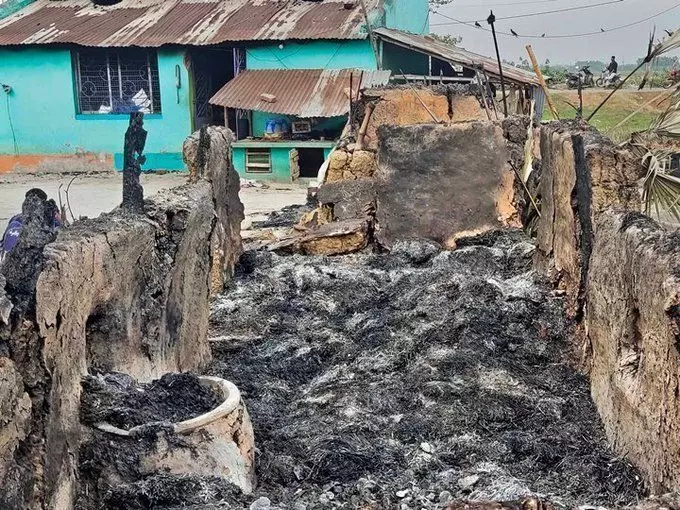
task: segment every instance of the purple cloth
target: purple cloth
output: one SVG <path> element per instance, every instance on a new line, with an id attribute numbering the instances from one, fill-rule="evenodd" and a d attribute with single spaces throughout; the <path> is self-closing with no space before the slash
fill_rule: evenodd
<path id="1" fill-rule="evenodd" d="M 0 245 L 0 253 L 4 254 L 10 252 L 14 248 L 18 241 L 23 225 L 21 215 L 19 214 L 10 218 L 8 225 L 2 238 L 2 242 Z"/>

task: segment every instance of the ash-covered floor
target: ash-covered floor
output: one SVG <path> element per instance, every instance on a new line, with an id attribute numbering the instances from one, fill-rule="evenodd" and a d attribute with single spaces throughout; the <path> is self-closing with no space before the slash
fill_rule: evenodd
<path id="1" fill-rule="evenodd" d="M 230 508 L 252 508 L 326 509 L 333 508 L 443 508 L 449 499 L 510 500 L 531 494 L 547 498 L 558 506 L 628 504 L 636 501 L 643 491 L 641 478 L 628 463 L 617 458 L 608 446 L 585 380 L 569 366 L 568 330 L 560 301 L 530 268 L 533 248 L 520 233 L 493 233 L 450 253 L 425 243 L 400 243 L 390 255 L 363 254 L 332 258 L 292 256 L 282 257 L 264 252 L 245 253 L 232 290 L 215 300 L 212 315 L 215 360 L 209 372 L 232 380 L 241 389 L 255 428 L 259 487 L 252 496 L 223 495 Z"/>

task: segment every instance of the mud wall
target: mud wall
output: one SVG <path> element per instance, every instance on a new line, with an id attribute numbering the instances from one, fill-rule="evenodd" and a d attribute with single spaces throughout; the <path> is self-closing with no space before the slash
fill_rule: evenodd
<path id="1" fill-rule="evenodd" d="M 9 300 L 14 305 L 0 335 L 0 387 L 0 397 L 6 396 L 15 414 L 2 412 L 0 421 L 0 508 L 71 508 L 76 488 L 76 470 L 80 437 L 79 409 L 81 377 L 91 368 L 125 372 L 144 382 L 166 372 L 197 369 L 210 360 L 207 332 L 210 293 L 219 292 L 232 276 L 234 262 L 241 252 L 240 227 L 244 212 L 238 196 L 239 179 L 230 162 L 231 132 L 214 127 L 189 138 L 185 144 L 185 158 L 191 170 L 191 183 L 163 192 L 145 201 L 145 215 L 133 216 L 118 210 L 95 219 L 80 221 L 60 232 L 55 241 L 46 245 L 36 258 L 37 280 L 32 289 L 27 289 L 29 306 L 20 306 L 26 297 L 7 292 Z M 10 270 L 13 265 L 3 264 L 2 271 L 7 278 L 6 290 L 18 287 L 12 279 L 22 276 Z M 26 420 L 28 396 L 30 417 Z"/>
<path id="2" fill-rule="evenodd" d="M 541 173 L 537 193 L 537 200 L 540 204 L 541 215 L 537 225 L 537 248 L 535 261 L 538 268 L 549 274 L 559 287 L 567 292 L 569 314 L 576 317 L 582 311 L 585 280 L 593 242 L 594 218 L 610 207 L 614 207 L 638 211 L 640 207 L 640 196 L 638 191 L 639 165 L 629 151 L 615 147 L 613 143 L 592 129 L 583 129 L 575 123 L 555 122 L 541 127 L 539 135 L 540 162 L 536 171 Z"/>
<path id="3" fill-rule="evenodd" d="M 680 403 L 680 376 L 677 369 L 680 359 L 680 235 L 666 231 L 655 222 L 640 213 L 641 203 L 637 182 L 643 172 L 641 165 L 626 148 L 619 148 L 593 130 L 585 130 L 573 123 L 552 123 L 541 128 L 538 197 L 541 204 L 541 217 L 538 221 L 535 265 L 548 273 L 565 292 L 568 309 L 576 320 L 575 347 L 584 369 L 589 375 L 592 394 L 611 444 L 641 470 L 651 491 L 658 494 L 680 490 Z"/>
<path id="4" fill-rule="evenodd" d="M 638 213 L 605 213 L 597 217 L 595 225 L 596 235 L 587 279 L 585 327 L 588 341 L 591 390 L 611 443 L 645 473 L 651 490 L 656 493 L 680 490 L 680 399 L 679 346 L 680 328 L 680 234 L 666 232 L 653 221 Z"/>
<path id="5" fill-rule="evenodd" d="M 445 125 L 432 123 L 401 126 L 381 126 L 378 130 L 378 149 L 375 155 L 368 150 L 354 151 L 350 167 L 344 154 L 352 149 L 351 145 L 331 156 L 327 182 L 320 187 L 318 197 L 322 204 L 332 205 L 335 220 L 346 220 L 366 217 L 367 211 L 375 215 L 375 240 L 388 250 L 399 239 L 429 239 L 454 248 L 458 238 L 495 228 L 521 226 L 521 212 L 525 206 L 513 168 L 521 169 L 530 120 L 525 117 L 514 117 L 503 121 L 457 122 Z M 358 154 L 364 164 L 355 166 L 362 171 L 351 171 Z"/>
<path id="6" fill-rule="evenodd" d="M 370 90 L 364 92 L 363 102 L 373 102 L 375 106 L 367 127 L 367 145 L 369 149 L 377 150 L 379 140 L 378 131 L 381 126 L 403 126 L 432 123 L 434 117 L 440 122 L 468 122 L 478 120 L 488 120 L 487 115 L 479 99 L 469 87 L 447 86 L 419 87 L 415 88 L 411 86 Z M 358 115 L 362 115 L 364 105 L 360 103 L 355 107 L 359 109 Z"/>

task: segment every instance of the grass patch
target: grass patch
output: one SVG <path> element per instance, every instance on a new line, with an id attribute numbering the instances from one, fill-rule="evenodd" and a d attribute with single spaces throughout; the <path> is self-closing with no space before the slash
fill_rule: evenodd
<path id="1" fill-rule="evenodd" d="M 618 124 L 652 98 L 660 93 L 656 91 L 648 91 L 640 92 L 632 90 L 623 90 L 616 93 L 612 98 L 597 114 L 593 119 L 591 124 L 614 141 L 619 142 L 628 139 L 631 133 L 648 129 L 652 121 L 664 110 L 663 105 L 653 104 L 645 107 L 618 128 L 614 129 Z M 559 115 L 563 119 L 575 118 L 575 111 L 568 103 L 577 104 L 578 100 L 576 91 L 552 90 L 551 94 Z M 588 90 L 584 92 L 584 117 L 588 116 L 606 96 L 610 91 Z M 543 120 L 551 120 L 552 118 L 548 108 L 545 108 Z"/>

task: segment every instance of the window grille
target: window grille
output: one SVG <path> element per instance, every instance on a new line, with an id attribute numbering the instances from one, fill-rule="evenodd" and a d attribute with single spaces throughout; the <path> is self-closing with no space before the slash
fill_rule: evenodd
<path id="1" fill-rule="evenodd" d="M 272 173 L 271 162 L 271 154 L 269 149 L 257 148 L 246 148 L 246 173 Z"/>
<path id="2" fill-rule="evenodd" d="M 161 113 L 161 107 L 157 57 L 153 51 L 128 50 L 112 51 L 106 50 L 86 50 L 75 53 L 74 60 L 78 113 L 94 114 L 127 113 L 138 111 L 145 113 Z"/>

